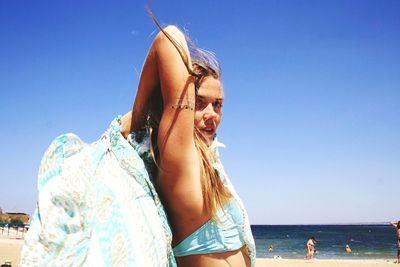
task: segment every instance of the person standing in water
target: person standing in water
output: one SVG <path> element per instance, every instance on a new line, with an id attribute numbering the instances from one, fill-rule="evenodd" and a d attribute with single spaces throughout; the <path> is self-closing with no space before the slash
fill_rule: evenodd
<path id="1" fill-rule="evenodd" d="M 352 251 L 349 245 L 347 243 L 345 247 L 345 252 L 348 254 L 352 252 Z"/>
<path id="2" fill-rule="evenodd" d="M 313 235 L 307 242 L 306 246 L 307 252 L 307 253 L 304 259 L 312 259 L 314 254 L 316 250 L 315 248 L 315 244 L 317 241 Z"/>
<path id="3" fill-rule="evenodd" d="M 391 221 L 392 226 L 395 227 L 396 231 L 397 241 L 397 264 L 399 264 L 400 262 L 400 221 L 397 222 L 397 223 L 393 221 L 392 223 Z"/>

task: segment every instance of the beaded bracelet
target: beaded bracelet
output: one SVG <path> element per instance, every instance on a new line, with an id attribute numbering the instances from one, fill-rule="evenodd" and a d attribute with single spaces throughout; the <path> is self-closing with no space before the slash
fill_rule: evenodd
<path id="1" fill-rule="evenodd" d="M 178 99 L 176 104 L 171 106 L 173 107 L 171 108 L 180 109 L 185 109 L 194 110 L 194 106 L 195 106 L 194 102 L 189 100 Z"/>

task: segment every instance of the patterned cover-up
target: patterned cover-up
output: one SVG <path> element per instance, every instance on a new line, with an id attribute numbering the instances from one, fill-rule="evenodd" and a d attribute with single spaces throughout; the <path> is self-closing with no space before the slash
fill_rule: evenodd
<path id="1" fill-rule="evenodd" d="M 171 231 L 167 222 L 166 215 L 143 162 L 136 149 L 121 134 L 120 118 L 116 118 L 111 124 L 110 127 L 99 140 L 91 144 L 85 144 L 74 134 L 65 134 L 55 139 L 44 155 L 40 168 L 38 182 L 39 198 L 21 254 L 20 266 L 170 266 L 176 266 L 171 247 Z"/>
<path id="2" fill-rule="evenodd" d="M 53 141 L 43 157 L 39 172 L 38 184 L 39 198 L 21 254 L 20 266 L 172 266 L 176 266 L 171 246 L 172 237 L 164 209 L 150 179 L 154 174 L 154 164 L 151 158 L 149 134 L 148 128 L 130 134 L 126 140 L 121 134 L 120 118 L 117 117 L 100 139 L 92 144 L 85 144 L 76 135 L 70 134 L 61 135 Z M 248 217 L 242 202 L 236 193 L 219 159 L 218 147 L 224 146 L 215 139 L 210 148 L 216 156 L 213 165 L 222 180 L 242 207 L 245 221 L 242 233 L 251 262 L 251 266 L 255 266 L 255 246 Z"/>

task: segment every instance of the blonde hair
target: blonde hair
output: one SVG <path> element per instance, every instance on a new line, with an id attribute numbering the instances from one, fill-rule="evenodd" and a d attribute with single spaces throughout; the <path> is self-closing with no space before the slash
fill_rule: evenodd
<path id="1" fill-rule="evenodd" d="M 211 163 L 216 161 L 216 156 L 212 153 L 207 145 L 203 140 L 201 132 L 195 126 L 194 133 L 194 140 L 197 151 L 201 158 L 200 171 L 203 198 L 205 209 L 214 217 L 218 209 L 223 208 L 223 205 L 233 196 L 229 190 L 222 182 L 217 171 Z M 182 59 L 189 73 L 195 78 L 194 80 L 196 95 L 203 78 L 211 76 L 216 79 L 221 79 L 221 69 L 213 53 L 199 48 L 194 45 L 186 35 L 185 36 L 188 42 L 190 50 L 190 55 L 187 55 L 179 43 L 161 27 L 151 11 L 148 9 L 149 15 L 163 34 L 167 37 L 176 48 Z M 155 163 L 158 168 L 160 168 L 158 164 L 157 164 L 159 153 L 157 149 L 157 140 L 156 135 L 152 132 L 158 128 L 160 118 L 155 118 L 149 114 L 148 120 L 153 129 L 151 132 L 151 152 Z M 189 56 L 191 56 L 192 66 L 189 63 Z"/>

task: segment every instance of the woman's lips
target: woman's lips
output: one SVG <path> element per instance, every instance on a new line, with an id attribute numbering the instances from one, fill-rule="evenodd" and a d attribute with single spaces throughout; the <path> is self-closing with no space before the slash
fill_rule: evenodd
<path id="1" fill-rule="evenodd" d="M 209 136 L 213 136 L 215 132 L 215 129 L 213 128 L 205 128 L 201 129 L 202 133 Z"/>

